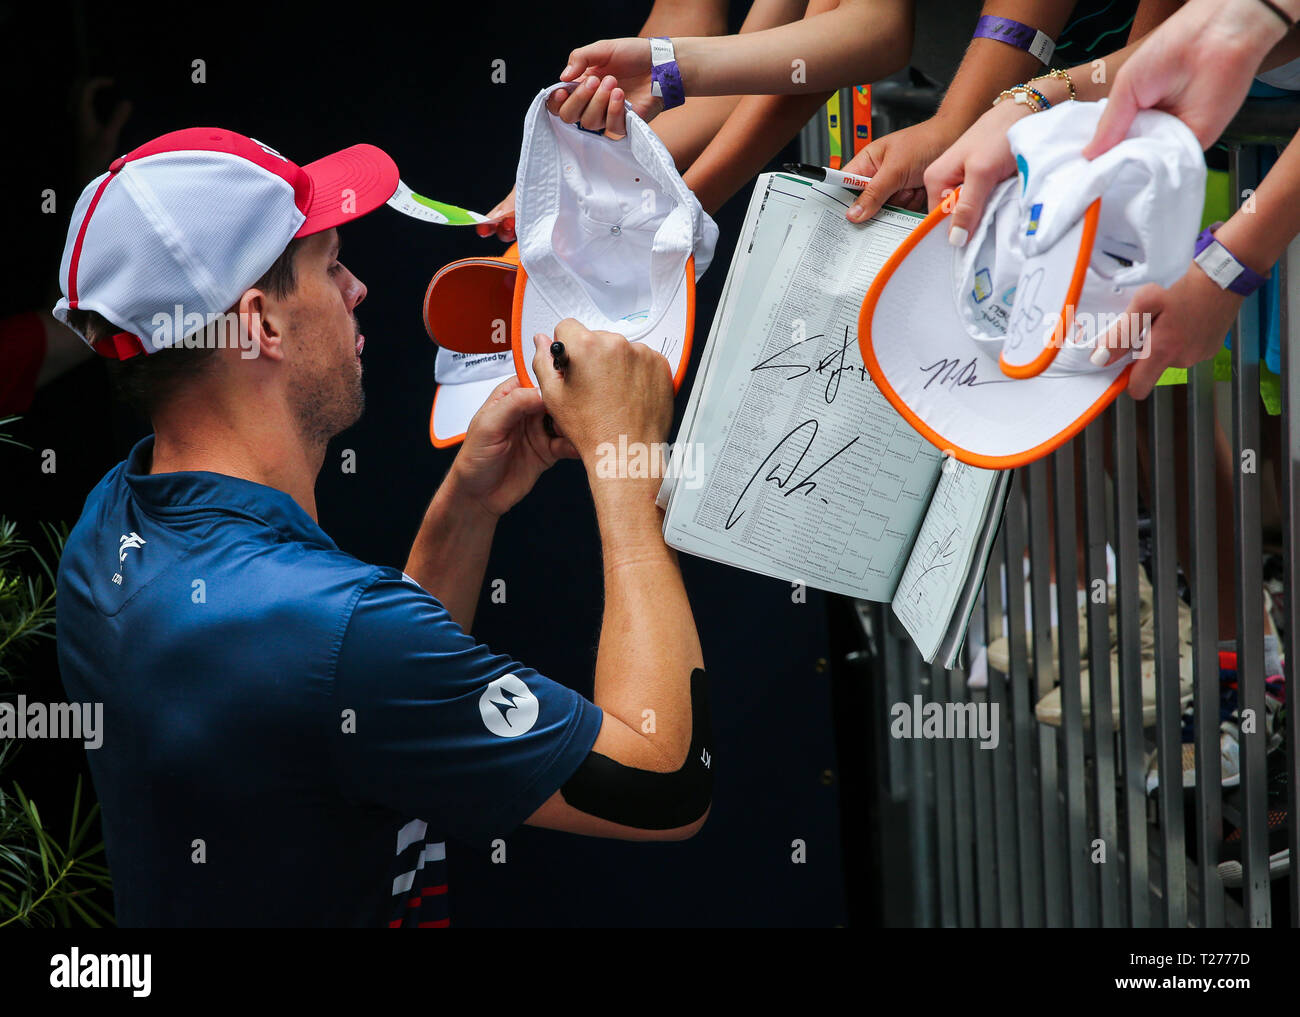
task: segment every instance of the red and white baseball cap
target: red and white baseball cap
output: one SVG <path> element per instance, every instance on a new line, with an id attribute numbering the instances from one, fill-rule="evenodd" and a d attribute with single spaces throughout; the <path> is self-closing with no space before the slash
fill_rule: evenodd
<path id="1" fill-rule="evenodd" d="M 119 360 L 175 344 L 200 327 L 158 329 L 156 315 L 195 314 L 206 324 L 209 315 L 227 311 L 272 265 L 293 238 L 321 232 L 367 214 L 386 202 L 398 188 L 398 169 L 387 153 L 369 144 L 357 144 L 301 167 L 257 140 L 220 128 L 191 128 L 163 135 L 114 160 L 107 172 L 86 185 L 74 210 L 59 271 L 63 296 L 53 308 L 55 318 L 66 324 L 69 309 L 94 310 L 124 331 L 91 346 L 104 356 Z"/>
<path id="2" fill-rule="evenodd" d="M 663 143 L 629 106 L 626 115 L 627 136 L 617 140 L 563 121 L 548 110 L 544 102 L 556 89 L 573 87 L 576 83 L 559 83 L 539 92 L 527 113 L 516 179 L 516 228 L 521 265 L 515 291 L 511 332 L 517 374 L 524 385 L 536 386 L 532 367 L 534 334 L 552 335 L 558 322 L 570 316 L 592 330 L 612 331 L 659 350 L 669 362 L 676 388 L 681 386 L 689 362 L 693 331 L 695 283 L 711 263 L 719 230 L 681 177 Z"/>
<path id="3" fill-rule="evenodd" d="M 1140 336 L 1140 324 L 1123 317 L 1135 291 L 1149 282 L 1169 287 L 1188 270 L 1200 224 L 1206 173 L 1202 150 L 1191 130 L 1176 117 L 1156 110 L 1139 111 L 1125 139 L 1092 161 L 1081 152 L 1093 135 L 1106 102 L 1065 102 L 1014 123 L 1007 135 L 1020 174 L 996 187 L 970 240 L 960 249 L 947 243 L 949 209 L 941 205 L 925 218 L 880 269 L 864 299 L 859 318 L 859 341 L 864 364 L 884 397 L 932 444 L 969 464 L 993 470 L 1025 465 L 1062 446 L 1094 419 L 1127 385 L 1136 349 L 1107 367 L 1090 362 L 1098 340 L 1121 321 L 1131 342 Z"/>
<path id="4" fill-rule="evenodd" d="M 509 325 L 519 260 L 517 245 L 512 245 L 502 256 L 464 258 L 442 267 L 432 278 L 424 296 L 423 318 L 427 334 L 439 347 L 435 363 L 436 390 L 430 417 L 430 440 L 435 447 L 447 448 L 463 441 L 470 421 L 499 383 L 517 374 L 510 344 Z"/>

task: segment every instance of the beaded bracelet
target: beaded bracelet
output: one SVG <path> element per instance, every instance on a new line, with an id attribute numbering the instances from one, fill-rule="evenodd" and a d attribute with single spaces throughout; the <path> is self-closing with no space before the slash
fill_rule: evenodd
<path id="1" fill-rule="evenodd" d="M 1077 100 L 1077 93 L 1071 78 L 1067 72 L 1058 68 L 1053 68 L 1042 74 L 1030 79 L 1031 81 L 1053 78 L 1057 78 L 1064 81 L 1068 90 L 1068 96 L 1069 100 Z"/>
<path id="2" fill-rule="evenodd" d="M 1000 93 L 992 105 L 996 105 L 1005 98 L 1010 98 L 1017 103 L 1029 105 L 1033 112 L 1040 112 L 1051 108 L 1051 104 L 1041 91 L 1027 84 L 1022 83 Z"/>

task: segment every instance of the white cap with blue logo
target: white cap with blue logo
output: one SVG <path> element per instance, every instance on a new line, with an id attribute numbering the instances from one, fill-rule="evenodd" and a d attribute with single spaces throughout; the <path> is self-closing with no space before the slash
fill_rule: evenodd
<path id="1" fill-rule="evenodd" d="M 1007 134 L 1020 173 L 997 187 L 967 245 L 957 249 L 947 243 L 947 208 L 933 210 L 879 272 L 863 302 L 858 333 L 864 362 L 883 395 L 932 443 L 970 465 L 1001 469 L 1031 462 L 1067 442 L 1126 387 L 1142 325 L 1122 320 L 1134 292 L 1144 284 L 1172 285 L 1190 266 L 1204 199 L 1205 165 L 1200 146 L 1189 128 L 1174 116 L 1156 111 L 1141 111 L 1123 141 L 1092 161 L 1082 157 L 1106 102 L 1066 102 L 1018 121 Z M 1133 348 L 1113 365 L 1098 368 L 1090 360 L 1098 339 L 1120 322 Z"/>

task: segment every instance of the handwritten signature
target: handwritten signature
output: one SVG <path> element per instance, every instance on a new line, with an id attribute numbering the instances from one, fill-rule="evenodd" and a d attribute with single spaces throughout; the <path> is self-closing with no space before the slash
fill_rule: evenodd
<path id="1" fill-rule="evenodd" d="M 913 603 L 919 603 L 921 596 L 919 588 L 922 580 L 930 573 L 952 565 L 956 549 L 953 545 L 956 534 L 956 526 L 941 540 L 932 540 L 923 553 L 921 561 L 923 568 L 913 582 L 909 593 L 914 594 Z"/>
<path id="2" fill-rule="evenodd" d="M 809 494 L 817 488 L 817 483 L 810 479 L 859 440 L 857 435 L 811 471 L 798 483 L 787 489 L 800 465 L 807 454 L 817 434 L 819 425 L 817 419 L 809 419 L 798 425 L 779 441 L 758 466 L 736 500 L 724 526 L 728 530 L 743 517 L 744 512 L 739 510 L 742 501 L 761 472 L 789 442 L 796 447 L 801 432 L 806 432 L 806 440 L 797 458 L 783 479 L 780 475 L 784 465 L 777 461 L 763 478 L 763 482 L 774 482 L 786 498 L 797 491 Z"/>
<path id="3" fill-rule="evenodd" d="M 833 402 L 839 389 L 841 375 L 845 372 L 857 372 L 861 380 L 867 379 L 868 375 L 864 366 L 844 363 L 851 342 L 849 328 L 845 326 L 843 343 L 834 348 L 813 367 L 798 363 L 772 363 L 775 359 L 802 344 L 825 338 L 824 333 L 802 339 L 778 351 L 765 360 L 752 367 L 751 371 L 770 369 L 791 369 L 799 372 L 788 376 L 784 380 L 788 381 L 800 378 L 815 370 L 819 373 L 827 373 L 827 381 L 824 399 L 829 404 Z"/>
<path id="4" fill-rule="evenodd" d="M 1013 380 L 1005 377 L 979 381 L 977 373 L 977 358 L 972 358 L 964 363 L 958 358 L 945 358 L 920 368 L 922 373 L 930 372 L 931 376 L 923 386 L 924 390 L 937 382 L 939 387 L 947 386 L 950 391 L 960 387 L 973 387 Z"/>

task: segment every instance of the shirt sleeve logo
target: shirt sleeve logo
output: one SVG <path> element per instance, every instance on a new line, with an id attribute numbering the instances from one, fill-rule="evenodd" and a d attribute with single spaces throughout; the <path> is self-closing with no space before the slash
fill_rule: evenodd
<path id="1" fill-rule="evenodd" d="M 539 703 L 525 683 L 513 673 L 508 673 L 490 682 L 479 700 L 479 707 L 484 724 L 490 732 L 500 737 L 510 738 L 522 735 L 532 728 L 538 717 Z"/>

